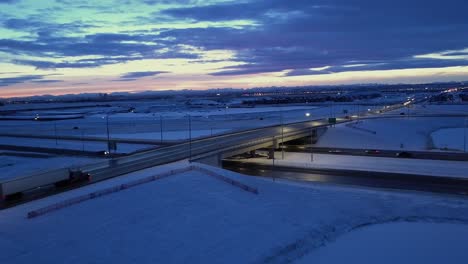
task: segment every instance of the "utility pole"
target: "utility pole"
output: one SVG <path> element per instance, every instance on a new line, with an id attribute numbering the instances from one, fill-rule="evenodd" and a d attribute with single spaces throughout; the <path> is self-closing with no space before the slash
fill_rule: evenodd
<path id="1" fill-rule="evenodd" d="M 464 152 L 466 152 L 467 131 L 467 119 L 468 121 L 467 117 L 465 117 L 464 122 L 464 145 L 463 150 L 464 148 Z"/>
<path id="2" fill-rule="evenodd" d="M 81 130 L 81 137 L 82 149 L 83 153 L 85 149 L 84 138 L 84 130 Z"/>
<path id="3" fill-rule="evenodd" d="M 311 159 L 311 162 L 313 162 L 313 153 L 312 149 L 313 139 L 313 128 L 311 128 L 310 133 L 310 139 L 311 137 L 310 142 L 310 151 L 311 157 L 310 155 Z"/>
<path id="4" fill-rule="evenodd" d="M 280 107 L 280 114 L 281 130 L 281 138 L 282 136 L 281 143 L 282 159 L 283 161 L 284 159 L 284 127 L 283 116 L 282 107 Z"/>
<path id="5" fill-rule="evenodd" d="M 58 145 L 58 141 L 57 128 L 56 122 L 54 122 L 54 127 L 55 139 L 56 147 Z"/>
<path id="6" fill-rule="evenodd" d="M 163 118 L 161 114 L 160 116 L 160 141 L 162 145 L 163 142 Z"/>
<path id="7" fill-rule="evenodd" d="M 109 115 L 107 112 L 106 117 L 106 126 L 107 138 L 108 152 L 110 155 L 110 137 L 109 122 Z"/>
<path id="8" fill-rule="evenodd" d="M 273 145 L 272 143 L 272 150 L 271 148 L 272 154 L 272 165 L 273 169 L 272 167 L 273 172 L 272 175 L 273 181 L 275 181 L 275 175 L 274 177 L 275 169 L 275 143 L 276 145 L 275 141 L 275 137 L 273 135 L 272 141 Z"/>
<path id="9" fill-rule="evenodd" d="M 192 161 L 192 137 L 191 128 L 192 128 L 191 121 L 191 116 L 189 113 L 188 117 L 189 133 L 189 163 L 193 162 Z"/>

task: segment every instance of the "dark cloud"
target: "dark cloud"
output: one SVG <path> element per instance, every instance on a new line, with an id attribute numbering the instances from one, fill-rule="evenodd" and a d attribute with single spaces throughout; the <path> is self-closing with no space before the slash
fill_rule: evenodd
<path id="1" fill-rule="evenodd" d="M 132 79 L 134 80 L 140 78 L 146 77 L 153 76 L 165 73 L 169 73 L 166 71 L 145 71 L 143 72 L 130 72 L 125 74 L 121 76 L 121 79 Z"/>
<path id="2" fill-rule="evenodd" d="M 17 64 L 33 66 L 40 69 L 75 68 L 91 68 L 111 64 L 122 63 L 130 61 L 146 59 L 199 59 L 200 55 L 191 51 L 186 51 L 179 45 L 174 45 L 168 50 L 165 45 L 154 43 L 155 35 L 109 34 L 95 34 L 93 35 L 88 35 L 82 38 L 60 37 L 54 37 L 49 35 L 41 36 L 36 41 L 21 40 L 0 39 L 0 51 L 18 55 L 28 55 L 36 57 L 52 58 L 66 58 L 59 62 L 53 62 L 45 60 L 36 60 L 22 59 L 12 60 L 11 62 Z M 73 60 L 72 58 L 81 56 L 98 56 L 98 58 Z"/>
<path id="3" fill-rule="evenodd" d="M 432 0 L 400 0 L 386 1 L 364 0 L 266 0 L 234 1 L 208 5 L 196 0 L 118 0 L 118 4 L 127 5 L 140 2 L 147 5 L 168 4 L 190 4 L 190 7 L 171 8 L 153 13 L 154 17 L 140 18 L 139 23 L 148 25 L 149 30 L 84 35 L 67 33 L 83 32 L 85 28 L 94 26 L 79 21 L 57 24 L 48 21 L 45 13 L 24 19 L 16 18 L 4 19 L 2 23 L 5 28 L 33 33 L 29 39 L 0 39 L 0 51 L 15 55 L 27 55 L 35 59 L 15 59 L 13 63 L 33 66 L 40 69 L 73 68 L 90 68 L 136 60 L 180 58 L 196 60 L 202 57 L 196 52 L 187 50 L 187 46 L 193 46 L 203 51 L 216 50 L 230 50 L 236 53 L 234 60 L 244 64 L 224 68 L 212 73 L 212 75 L 236 75 L 290 70 L 288 75 L 317 74 L 307 69 L 332 66 L 326 73 L 370 69 L 401 69 L 407 67 L 440 67 L 466 65 L 465 60 L 447 57 L 452 56 L 464 56 L 468 53 L 462 50 L 468 47 L 468 21 L 465 14 L 468 9 L 468 2 L 463 0 L 447 0 L 443 2 Z M 231 27 L 208 27 L 151 31 L 160 19 L 191 21 L 226 21 L 243 19 L 255 21 L 254 25 Z M 448 59 L 417 59 L 415 55 L 434 53 L 448 50 L 454 51 L 443 55 Z M 65 5 L 89 5 L 88 1 L 58 0 Z M 344 67 L 351 64 L 365 64 L 366 67 Z M 82 56 L 92 56 L 94 59 L 77 59 Z M 103 7 L 94 7 L 98 11 Z"/>
<path id="4" fill-rule="evenodd" d="M 189 18 L 197 20 L 210 21 L 224 21 L 229 20 L 248 19 L 252 19 L 266 11 L 267 10 L 259 10 L 255 4 L 249 3 L 229 3 L 231 4 L 208 5 L 208 6 L 185 8 L 177 8 L 164 10 L 163 14 L 186 19 Z"/>
<path id="5" fill-rule="evenodd" d="M 44 75 L 22 75 L 24 76 L 10 77 L 4 78 L 0 78 L 0 86 L 7 86 L 34 81 L 40 80 L 44 78 Z"/>
<path id="6" fill-rule="evenodd" d="M 398 0 L 385 2 L 369 0 L 319 0 L 315 1 L 303 0 L 291 1 L 281 0 L 241 2 L 235 2 L 197 7 L 169 9 L 163 13 L 179 19 L 191 19 L 201 21 L 213 21 L 243 19 L 255 20 L 258 25 L 241 28 L 202 28 L 170 30 L 160 33 L 173 44 L 184 43 L 208 50 L 217 49 L 229 49 L 237 52 L 236 60 L 246 63 L 240 66 L 226 68 L 212 75 L 231 75 L 278 71 L 292 69 L 298 70 L 329 65 L 336 66 L 369 61 L 384 61 L 388 67 L 397 69 L 405 67 L 436 67 L 465 65 L 464 60 L 420 60 L 411 58 L 415 55 L 431 53 L 447 50 L 462 50 L 468 46 L 468 22 L 463 14 L 468 8 L 468 2 L 459 0 L 449 0 L 442 4 L 438 1 L 409 1 Z"/>
<path id="7" fill-rule="evenodd" d="M 385 62 L 376 63 L 360 64 L 353 64 L 333 66 L 328 67 L 322 70 L 304 69 L 295 69 L 288 72 L 283 76 L 291 76 L 314 75 L 337 73 L 343 72 L 364 71 L 387 70 L 409 69 L 428 68 L 434 68 L 455 66 L 468 66 L 468 60 L 445 60 L 441 61 L 429 59 L 414 59 L 410 60 L 405 60 Z"/>
<path id="8" fill-rule="evenodd" d="M 62 80 L 38 80 L 34 81 L 30 81 L 33 83 L 56 83 L 65 82 Z"/>

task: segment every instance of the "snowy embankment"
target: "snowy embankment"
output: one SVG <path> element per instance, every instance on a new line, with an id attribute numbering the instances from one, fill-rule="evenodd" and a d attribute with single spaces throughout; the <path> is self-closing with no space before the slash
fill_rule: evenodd
<path id="1" fill-rule="evenodd" d="M 333 241 L 360 226 L 392 222 L 411 221 L 415 223 L 439 222 L 457 224 L 459 228 L 465 228 L 468 221 L 468 201 L 462 198 L 436 196 L 414 193 L 388 192 L 287 182 L 249 177 L 215 168 L 209 169 L 259 189 L 258 195 L 250 193 L 199 171 L 189 171 L 77 204 L 33 219 L 26 219 L 27 212 L 70 198 L 157 174 L 168 170 L 188 166 L 183 161 L 134 173 L 8 209 L 0 213 L 0 249 L 0 263 L 114 263 L 280 263 L 297 261 L 304 255 L 310 257 Z M 447 248 L 459 246 L 457 240 L 443 245 Z M 425 244 L 438 245 L 437 241 L 428 240 Z M 373 243 L 387 243 L 383 237 Z M 462 259 L 468 258 L 468 252 L 464 251 Z"/>
<path id="2" fill-rule="evenodd" d="M 435 148 L 443 150 L 467 151 L 468 147 L 468 128 L 447 128 L 445 129 L 440 129 L 436 131 L 431 134 L 432 140 Z"/>
<path id="3" fill-rule="evenodd" d="M 313 161 L 311 161 L 311 153 L 303 153 L 285 152 L 285 160 L 279 159 L 275 159 L 275 165 L 291 166 L 305 168 L 323 168 L 349 170 L 383 172 L 409 174 L 418 174 L 434 176 L 445 176 L 467 178 L 468 162 L 462 161 L 430 160 L 393 158 L 379 157 L 355 156 L 341 155 L 313 154 Z M 265 164 L 273 164 L 273 161 L 265 158 L 251 158 L 244 161 Z M 281 157 L 281 152 L 276 152 L 274 157 Z"/>
<path id="4" fill-rule="evenodd" d="M 349 125 L 342 124 L 328 129 L 325 134 L 320 137 L 315 147 L 349 148 L 366 149 L 410 150 L 429 150 L 433 148 L 430 135 L 435 130 L 445 127 L 461 126 L 464 120 L 460 118 L 452 117 L 420 117 L 416 118 L 410 117 L 402 117 L 400 118 L 392 118 L 370 119 L 362 120 Z"/>

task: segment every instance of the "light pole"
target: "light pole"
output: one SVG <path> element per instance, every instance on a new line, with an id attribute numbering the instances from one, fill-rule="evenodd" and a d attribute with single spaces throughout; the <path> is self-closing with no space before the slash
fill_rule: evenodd
<path id="1" fill-rule="evenodd" d="M 81 137 L 82 149 L 83 153 L 85 149 L 84 140 L 84 131 L 82 128 L 81 133 Z"/>
<path id="2" fill-rule="evenodd" d="M 106 117 L 106 124 L 107 140 L 107 145 L 108 145 L 107 147 L 109 155 L 110 153 L 110 137 L 109 122 L 109 115 L 107 112 Z"/>
<path id="3" fill-rule="evenodd" d="M 313 128 L 311 128 L 310 133 L 310 139 L 311 137 L 310 142 L 310 151 L 311 157 L 310 155 L 311 159 L 311 162 L 313 162 L 313 153 L 312 149 L 313 139 Z"/>
<path id="4" fill-rule="evenodd" d="M 280 114 L 281 130 L 281 146 L 282 156 L 282 160 L 284 160 L 284 127 L 283 116 L 282 107 L 280 107 Z"/>
<path id="5" fill-rule="evenodd" d="M 54 122 L 54 127 L 55 139 L 56 147 L 58 145 L 58 141 L 57 128 L 56 122 Z"/>
<path id="6" fill-rule="evenodd" d="M 160 116 L 160 141 L 162 145 L 163 142 L 163 118 L 161 114 Z"/>
<path id="7" fill-rule="evenodd" d="M 464 149 L 463 147 L 465 153 L 466 151 L 466 145 L 467 141 L 466 143 L 467 137 L 467 119 L 468 121 L 467 117 L 465 117 L 464 122 Z"/>
<path id="8" fill-rule="evenodd" d="M 191 116 L 189 113 L 188 117 L 189 133 L 189 163 L 193 162 L 192 161 L 192 137 L 191 128 L 192 128 L 191 121 Z"/>

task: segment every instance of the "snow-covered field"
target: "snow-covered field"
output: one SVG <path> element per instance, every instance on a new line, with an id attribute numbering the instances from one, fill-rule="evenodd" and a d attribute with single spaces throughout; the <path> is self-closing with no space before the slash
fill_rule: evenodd
<path id="1" fill-rule="evenodd" d="M 326 133 L 320 137 L 318 141 L 314 146 L 319 147 L 374 149 L 405 150 L 430 150 L 434 148 L 431 138 L 431 133 L 436 130 L 446 127 L 463 126 L 464 118 L 454 117 L 402 117 L 400 118 L 366 119 L 352 124 L 342 124 L 328 129 Z M 460 136 L 460 140 L 464 139 Z"/>
<path id="2" fill-rule="evenodd" d="M 344 115 L 344 109 L 350 114 L 356 111 L 367 111 L 368 106 L 363 106 L 339 104 L 331 106 L 273 106 L 249 108 L 218 108 L 214 107 L 199 109 L 195 108 L 180 110 L 176 107 L 168 106 L 155 113 L 110 113 L 109 118 L 104 114 L 91 114 L 82 119 L 54 121 L 48 122 L 26 121 L 0 121 L 0 133 L 40 134 L 45 135 L 72 135 L 77 136 L 106 135 L 108 123 L 111 136 L 116 135 L 133 135 L 133 138 L 144 138 L 149 134 L 160 133 L 162 124 L 163 133 L 167 139 L 178 138 L 184 134 L 189 128 L 189 113 L 191 117 L 191 127 L 194 132 L 203 130 L 211 134 L 211 130 L 221 132 L 234 131 L 280 124 L 281 122 L 288 123 L 318 119 L 333 116 Z"/>
<path id="3" fill-rule="evenodd" d="M 421 105 L 414 105 L 409 109 L 409 113 L 412 114 L 457 114 L 466 115 L 468 112 L 468 104 L 423 104 Z"/>
<path id="4" fill-rule="evenodd" d="M 351 170 L 372 171 L 397 173 L 418 174 L 436 176 L 446 176 L 468 178 L 467 172 L 468 170 L 468 162 L 462 161 L 430 160 L 392 158 L 380 157 L 355 156 L 320 154 L 313 154 L 313 161 L 311 161 L 311 153 L 305 153 L 285 152 L 284 160 L 282 159 L 281 152 L 275 152 L 275 164 L 279 165 L 300 167 L 307 168 L 325 168 Z M 243 161 L 265 164 L 273 164 L 273 160 L 264 158 L 252 158 Z"/>
<path id="5" fill-rule="evenodd" d="M 444 129 L 440 129 L 436 131 L 431 134 L 432 140 L 435 148 L 446 150 L 464 151 L 468 150 L 468 128 L 448 128 Z"/>
<path id="6" fill-rule="evenodd" d="M 75 150 L 82 151 L 100 151 L 107 150 L 107 142 L 91 141 L 66 140 L 60 139 L 43 139 L 31 138 L 9 137 L 0 137 L 0 145 L 23 146 L 46 148 L 65 149 Z M 147 149 L 153 147 L 152 145 L 138 144 L 118 143 L 117 148 L 117 153 L 130 153 L 138 150 Z"/>
<path id="7" fill-rule="evenodd" d="M 167 131 L 162 133 L 163 137 L 162 136 L 163 141 L 170 140 L 180 140 L 187 139 L 191 136 L 193 138 L 197 138 L 216 135 L 225 133 L 230 130 L 226 129 L 205 129 L 203 130 L 193 130 Z M 146 133 L 129 133 L 125 134 L 117 133 L 112 135 L 112 138 L 117 139 L 146 139 L 153 140 L 157 141 L 161 139 L 161 132 L 148 132 Z M 90 135 L 92 136 L 101 137 L 106 136 L 103 134 Z"/>
<path id="8" fill-rule="evenodd" d="M 466 259 L 468 239 L 468 225 L 435 223 L 402 223 L 400 222 L 383 224 L 361 228 L 344 235 L 328 245 L 317 250 L 304 257 L 297 263 L 338 264 L 347 263 L 412 264 L 420 263 L 429 264 L 438 264 L 442 263 L 461 264 L 466 263 Z"/>
<path id="9" fill-rule="evenodd" d="M 375 225 L 382 232 L 391 232 L 393 226 L 386 227 L 377 225 L 383 223 L 412 221 L 413 230 L 425 230 L 427 223 L 444 223 L 441 228 L 450 224 L 447 235 L 464 228 L 468 222 L 468 200 L 458 197 L 432 196 L 428 194 L 389 192 L 278 181 L 249 177 L 215 168 L 209 168 L 229 177 L 258 188 L 258 195 L 247 192 L 198 171 L 191 171 L 94 199 L 32 219 L 26 219 L 26 212 L 72 197 L 183 166 L 183 161 L 175 164 L 149 169 L 36 201 L 3 211 L 0 215 L 0 246 L 0 263 L 218 263 L 289 263 L 299 261 L 305 255 L 305 261 L 328 254 L 342 254 L 337 250 L 333 250 L 334 244 L 355 234 L 362 240 L 371 239 L 376 244 L 390 245 L 387 237 L 376 238 L 376 234 L 352 230 L 364 225 Z M 460 239 L 435 241 L 429 239 L 412 247 L 439 246 L 441 252 L 457 252 L 464 261 L 468 256 L 468 251 L 454 251 L 464 245 L 466 240 Z M 320 253 L 329 247 L 333 252 Z M 431 232 L 429 238 L 437 238 Z"/>
<path id="10" fill-rule="evenodd" d="M 41 172 L 50 170 L 54 169 L 65 168 L 76 166 L 83 165 L 95 162 L 99 159 L 79 157 L 50 157 L 46 158 L 32 157 L 17 156 L 7 155 L 2 155 L 0 152 L 0 180 L 13 177 L 26 176 L 24 175 L 36 174 Z"/>
<path id="11" fill-rule="evenodd" d="M 359 107 L 352 105 L 336 105 L 332 107 L 308 106 L 262 107 L 250 108 L 220 108 L 214 107 L 186 109 L 182 111 L 175 107 L 168 104 L 159 107 L 157 113 L 124 113 L 114 112 L 116 107 L 94 107 L 92 112 L 83 119 L 54 121 L 50 122 L 24 121 L 0 121 L 0 134 L 4 133 L 9 135 L 13 133 L 35 135 L 62 136 L 74 136 L 78 138 L 95 137 L 107 138 L 107 123 L 111 139 L 148 139 L 156 141 L 161 140 L 161 122 L 162 128 L 163 140 L 181 140 L 189 138 L 189 120 L 187 114 L 191 115 L 192 138 L 196 138 L 220 134 L 232 131 L 261 127 L 278 124 L 282 121 L 286 123 L 316 119 L 339 113 L 346 109 L 358 111 Z M 106 142 L 58 140 L 50 139 L 18 138 L 4 137 L 0 136 L 0 144 L 53 148 L 60 148 L 90 151 L 99 151 L 107 149 Z M 151 146 L 145 145 L 118 143 L 117 152 L 122 153 L 127 153 L 146 148 Z M 42 161 L 37 159 L 27 159 L 28 166 L 45 168 L 47 164 L 53 169 L 58 166 L 53 163 L 33 164 Z M 16 166 L 21 163 L 14 163 L 19 175 L 30 171 L 23 171 L 23 166 Z M 91 110 L 87 108 L 64 110 L 65 112 Z M 50 113 L 57 114 L 57 110 L 44 110 L 44 113 Z M 129 106 L 138 106 L 139 102 L 128 102 Z M 111 111 L 107 120 L 106 111 Z M 67 104 L 57 104 L 65 108 Z M 102 110 L 100 114 L 95 113 Z M 310 116 L 305 115 L 310 112 Z"/>

